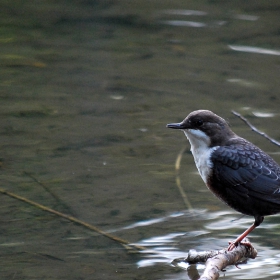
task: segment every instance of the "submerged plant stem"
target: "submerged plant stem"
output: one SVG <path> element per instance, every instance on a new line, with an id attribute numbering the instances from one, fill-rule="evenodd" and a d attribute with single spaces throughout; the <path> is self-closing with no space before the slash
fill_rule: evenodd
<path id="1" fill-rule="evenodd" d="M 187 208 L 191 211 L 193 209 L 191 204 L 183 188 L 182 189 L 179 173 L 181 161 L 183 155 L 186 150 L 187 146 L 185 146 L 179 153 L 177 157 L 175 162 L 176 180 L 176 184 L 178 188 L 184 202 Z"/>
<path id="2" fill-rule="evenodd" d="M 35 207 L 58 216 L 71 221 L 77 224 L 81 225 L 106 237 L 121 244 L 126 248 L 129 249 L 133 248 L 139 250 L 144 250 L 147 248 L 133 244 L 131 244 L 126 240 L 122 239 L 104 231 L 90 224 L 80 220 L 72 216 L 67 215 L 50 208 L 43 205 L 11 192 L 9 192 L 1 188 L 0 189 L 0 193 L 16 199 L 26 203 Z"/>

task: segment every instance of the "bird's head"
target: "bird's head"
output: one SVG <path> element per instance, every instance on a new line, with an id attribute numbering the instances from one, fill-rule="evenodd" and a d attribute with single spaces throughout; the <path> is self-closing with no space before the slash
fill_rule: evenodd
<path id="1" fill-rule="evenodd" d="M 224 145 L 230 138 L 236 137 L 235 133 L 231 130 L 227 122 L 222 118 L 210 111 L 206 110 L 198 110 L 190 113 L 182 122 L 178 123 L 173 123 L 167 124 L 167 128 L 178 129 L 183 130 L 186 135 L 192 144 L 196 142 L 203 142 L 209 147 Z"/>

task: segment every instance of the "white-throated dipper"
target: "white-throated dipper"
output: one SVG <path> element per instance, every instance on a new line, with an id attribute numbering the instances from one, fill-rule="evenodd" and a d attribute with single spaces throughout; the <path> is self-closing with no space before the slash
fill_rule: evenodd
<path id="1" fill-rule="evenodd" d="M 180 123 L 172 123 L 167 125 L 168 128 L 178 129 L 183 130 L 191 145 L 191 149 L 195 162 L 197 168 L 203 180 L 209 189 L 219 198 L 232 208 L 246 215 L 254 216 L 255 220 L 252 226 L 251 226 L 234 241 L 229 244 L 228 251 L 234 249 L 246 236 L 263 222 L 264 216 L 276 214 L 280 212 L 280 166 L 268 155 L 259 148 L 248 141 L 240 137 L 233 132 L 225 120 L 212 112 L 207 110 L 198 110 L 191 113 Z"/>

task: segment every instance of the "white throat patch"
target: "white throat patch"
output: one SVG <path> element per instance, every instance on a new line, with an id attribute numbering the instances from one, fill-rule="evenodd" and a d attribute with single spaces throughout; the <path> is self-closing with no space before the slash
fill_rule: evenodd
<path id="1" fill-rule="evenodd" d="M 195 163 L 200 175 L 205 183 L 206 185 L 207 183 L 207 179 L 211 173 L 213 165 L 210 159 L 212 152 L 218 148 L 219 147 L 215 147 L 209 148 L 211 142 L 209 137 L 203 132 L 201 130 L 189 129 L 183 130 L 191 145 L 191 151 L 193 155 Z"/>

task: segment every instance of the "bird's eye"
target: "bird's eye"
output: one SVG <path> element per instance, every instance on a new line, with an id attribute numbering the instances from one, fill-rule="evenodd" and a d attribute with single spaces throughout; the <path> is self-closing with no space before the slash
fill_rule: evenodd
<path id="1" fill-rule="evenodd" d="M 201 119 L 199 119 L 195 121 L 195 125 L 199 127 L 200 126 L 204 123 L 203 122 Z"/>

